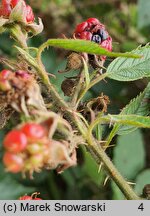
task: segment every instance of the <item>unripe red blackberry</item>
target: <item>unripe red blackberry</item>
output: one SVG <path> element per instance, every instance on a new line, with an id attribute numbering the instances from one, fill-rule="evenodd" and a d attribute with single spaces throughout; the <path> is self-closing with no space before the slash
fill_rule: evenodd
<path id="1" fill-rule="evenodd" d="M 4 139 L 3 144 L 6 149 L 7 150 L 13 153 L 17 153 L 21 152 L 26 149 L 27 143 L 27 139 L 25 134 L 18 130 L 13 130 L 11 131 L 6 135 Z"/>
<path id="2" fill-rule="evenodd" d="M 39 139 L 43 138 L 46 134 L 45 130 L 40 124 L 34 123 L 26 123 L 21 129 L 22 132 L 26 135 L 28 140 L 31 141 L 35 141 L 33 140 L 37 141 Z"/>
<path id="3" fill-rule="evenodd" d="M 3 162 L 5 166 L 7 171 L 14 173 L 18 173 L 18 172 L 22 171 L 22 170 L 24 163 L 24 162 L 21 156 L 19 155 L 13 154 L 9 152 L 5 152 L 4 156 L 3 157 Z"/>

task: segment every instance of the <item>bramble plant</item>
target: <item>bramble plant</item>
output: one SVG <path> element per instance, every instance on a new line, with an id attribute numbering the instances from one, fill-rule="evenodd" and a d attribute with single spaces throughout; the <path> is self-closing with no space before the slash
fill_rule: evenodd
<path id="1" fill-rule="evenodd" d="M 22 173 L 24 177 L 28 177 L 33 178 L 33 172 L 41 172 L 45 169 L 51 170 L 54 169 L 60 173 L 72 166 L 77 165 L 77 149 L 80 145 L 88 151 L 99 166 L 103 168 L 106 173 L 118 186 L 126 198 L 132 200 L 141 199 L 119 172 L 107 155 L 106 150 L 110 145 L 113 138 L 116 134 L 121 135 L 130 132 L 139 128 L 150 128 L 149 107 L 149 95 L 150 85 L 148 84 L 145 90 L 135 98 L 117 115 L 113 115 L 107 112 L 107 107 L 110 102 L 109 97 L 100 93 L 99 97 L 85 101 L 84 97 L 91 88 L 105 79 L 110 79 L 127 82 L 144 78 L 150 76 L 150 48 L 149 44 L 142 46 L 128 53 L 118 53 L 112 52 L 112 39 L 103 24 L 95 18 L 90 18 L 76 27 L 72 35 L 72 39 L 50 39 L 44 43 L 38 48 L 28 46 L 27 42 L 30 36 L 36 35 L 42 32 L 43 26 L 40 17 L 37 24 L 31 7 L 22 0 L 12 1 L 2 0 L 0 11 L 0 33 L 7 31 L 14 40 L 15 46 L 13 47 L 17 52 L 16 59 L 14 60 L 3 58 L 4 68 L 0 73 L 0 110 L 3 114 L 4 120 L 0 122 L 0 129 L 6 127 L 7 123 L 10 118 L 14 118 L 15 128 L 11 128 L 6 134 L 3 140 L 4 153 L 3 158 L 3 162 L 7 171 L 13 173 Z M 51 81 L 54 75 L 47 72 L 42 61 L 42 54 L 46 48 L 50 46 L 73 51 L 67 58 L 66 72 L 73 70 L 79 70 L 77 77 L 68 77 L 62 82 L 61 89 L 67 97 L 61 98 L 55 87 Z M 106 139 L 104 141 L 101 132 L 106 125 L 110 126 L 111 130 Z M 111 62 L 107 68 L 103 67 L 107 56 L 118 57 Z M 41 199 L 25 196 L 19 199 Z M 91 66 L 92 72 L 88 72 Z"/>

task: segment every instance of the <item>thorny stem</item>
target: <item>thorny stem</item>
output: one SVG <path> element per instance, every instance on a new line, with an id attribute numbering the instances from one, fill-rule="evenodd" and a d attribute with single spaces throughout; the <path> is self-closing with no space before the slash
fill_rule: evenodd
<path id="1" fill-rule="evenodd" d="M 118 171 L 115 167 L 112 162 L 107 155 L 100 145 L 97 144 L 96 141 L 92 135 L 91 133 L 89 136 L 89 131 L 87 127 L 76 113 L 60 96 L 54 87 L 51 83 L 43 65 L 41 59 L 41 54 L 43 50 L 43 47 L 40 47 L 37 58 L 37 62 L 39 66 L 38 71 L 38 73 L 41 78 L 43 82 L 47 87 L 51 94 L 53 100 L 55 101 L 58 108 L 61 108 L 62 111 L 66 112 L 69 118 L 77 127 L 79 131 L 88 144 L 88 147 L 92 156 L 94 157 L 99 164 L 102 162 L 106 170 L 112 179 L 113 179 L 120 189 L 124 194 L 126 198 L 132 200 L 136 200 L 140 199 L 135 193 Z M 90 85 L 90 87 L 92 86 L 99 81 L 105 78 L 107 74 L 103 74 L 97 80 L 93 81 Z M 84 91 L 80 97 L 80 98 L 79 102 L 81 99 L 89 88 L 88 88 Z"/>

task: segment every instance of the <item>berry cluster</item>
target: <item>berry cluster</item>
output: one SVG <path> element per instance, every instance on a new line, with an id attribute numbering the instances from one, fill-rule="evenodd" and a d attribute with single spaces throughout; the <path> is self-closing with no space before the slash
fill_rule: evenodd
<path id="1" fill-rule="evenodd" d="M 3 158 L 4 165 L 6 166 L 7 171 L 9 171 L 13 173 L 16 173 L 22 171 L 24 172 L 29 171 L 35 170 L 37 171 L 42 167 L 44 162 L 45 162 L 48 150 L 48 147 L 50 144 L 46 137 L 46 130 L 40 124 L 34 123 L 27 123 L 17 130 L 18 129 L 15 129 L 9 132 L 4 139 L 3 144 L 4 147 L 6 151 Z"/>
<path id="2" fill-rule="evenodd" d="M 49 131 L 47 125 L 30 122 L 20 126 L 18 129 L 14 129 L 8 133 L 5 137 L 3 141 L 3 145 L 6 151 L 3 157 L 3 162 L 5 166 L 7 171 L 14 173 L 20 172 L 24 173 L 28 172 L 31 178 L 34 171 L 39 172 L 42 168 L 53 169 L 57 168 L 59 172 L 68 167 L 76 164 L 76 159 L 74 154 L 69 150 L 69 146 L 67 142 L 63 141 L 60 142 L 49 138 Z M 50 130 L 53 130 L 51 125 Z"/>
<path id="3" fill-rule="evenodd" d="M 23 82 L 27 82 L 31 77 L 26 71 L 19 70 L 13 73 L 12 71 L 5 69 L 0 72 L 0 90 L 4 92 L 6 92 L 12 89 L 13 87 L 18 88 L 19 88 L 19 86 L 22 88 L 19 83 L 23 81 Z M 18 86 L 17 84 L 18 82 Z"/>
<path id="4" fill-rule="evenodd" d="M 8 18 L 10 15 L 12 10 L 16 7 L 18 3 L 22 1 L 23 7 L 23 12 L 27 23 L 32 23 L 34 20 L 34 14 L 32 8 L 28 5 L 26 4 L 24 0 L 2 0 L 2 4 L 0 10 L 0 16 L 2 16 L 6 18 Z"/>
<path id="5" fill-rule="evenodd" d="M 43 199 L 36 197 L 41 193 L 34 192 L 36 193 L 33 193 L 30 197 L 29 195 L 25 195 L 19 198 L 19 200 L 41 200 Z"/>
<path id="6" fill-rule="evenodd" d="M 98 19 L 94 18 L 90 18 L 83 22 L 77 25 L 74 34 L 75 38 L 80 39 L 89 40 L 99 44 L 102 47 L 108 50 L 108 51 L 112 51 L 112 39 L 109 35 L 105 28 L 105 27 Z M 106 58 L 106 56 L 101 56 L 101 60 L 105 60 Z"/>

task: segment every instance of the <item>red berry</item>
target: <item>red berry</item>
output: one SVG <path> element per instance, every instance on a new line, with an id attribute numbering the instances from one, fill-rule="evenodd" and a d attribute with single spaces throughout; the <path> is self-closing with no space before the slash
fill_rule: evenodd
<path id="1" fill-rule="evenodd" d="M 20 197 L 19 200 L 32 200 L 32 197 L 27 195 Z"/>
<path id="2" fill-rule="evenodd" d="M 105 39 L 101 44 L 101 46 L 109 51 L 112 51 L 112 38 L 110 37 L 108 37 L 106 41 Z"/>
<path id="3" fill-rule="evenodd" d="M 32 9 L 28 4 L 26 7 L 26 19 L 27 23 L 30 23 L 34 21 L 34 14 Z"/>
<path id="4" fill-rule="evenodd" d="M 86 20 L 87 23 L 91 25 L 96 25 L 100 24 L 99 20 L 95 18 L 90 18 Z"/>
<path id="5" fill-rule="evenodd" d="M 10 13 L 11 13 L 11 9 L 10 4 L 8 1 L 9 0 L 2 0 L 2 5 L 0 9 L 0 16 L 9 17 Z"/>
<path id="6" fill-rule="evenodd" d="M 40 198 L 35 198 L 32 200 L 43 200 Z"/>
<path id="7" fill-rule="evenodd" d="M 44 128 L 40 125 L 36 123 L 28 123 L 24 125 L 21 129 L 22 132 L 26 135 L 28 139 L 33 141 L 39 139 L 43 138 L 45 136 L 45 132 Z"/>
<path id="8" fill-rule="evenodd" d="M 0 73 L 0 90 L 5 91 L 7 91 L 11 89 L 11 86 L 8 80 L 10 74 L 13 73 L 9 70 L 2 70 Z"/>
<path id="9" fill-rule="evenodd" d="M 6 152 L 3 157 L 3 162 L 7 169 L 9 171 L 13 173 L 17 173 L 21 171 L 23 167 L 24 163 L 22 157 L 18 155 L 10 153 L 11 152 Z"/>
<path id="10" fill-rule="evenodd" d="M 11 0 L 10 4 L 12 7 L 13 8 L 21 1 L 19 0 Z"/>
<path id="11" fill-rule="evenodd" d="M 12 72 L 9 70 L 5 69 L 1 71 L 0 74 L 0 80 L 3 79 L 7 79 L 8 77 Z"/>
<path id="12" fill-rule="evenodd" d="M 83 22 L 81 23 L 76 26 L 75 33 L 80 33 L 84 31 L 88 26 L 88 23 L 87 22 Z"/>
<path id="13" fill-rule="evenodd" d="M 80 39 L 89 40 L 91 40 L 92 36 L 92 33 L 85 31 L 86 32 L 82 32 L 80 35 Z"/>
<path id="14" fill-rule="evenodd" d="M 25 135 L 25 134 L 20 131 L 16 130 L 12 130 L 12 131 L 8 133 L 4 139 L 3 144 L 5 148 L 9 151 L 14 153 L 18 153 L 22 151 L 26 148 L 27 144 L 27 139 Z"/>

